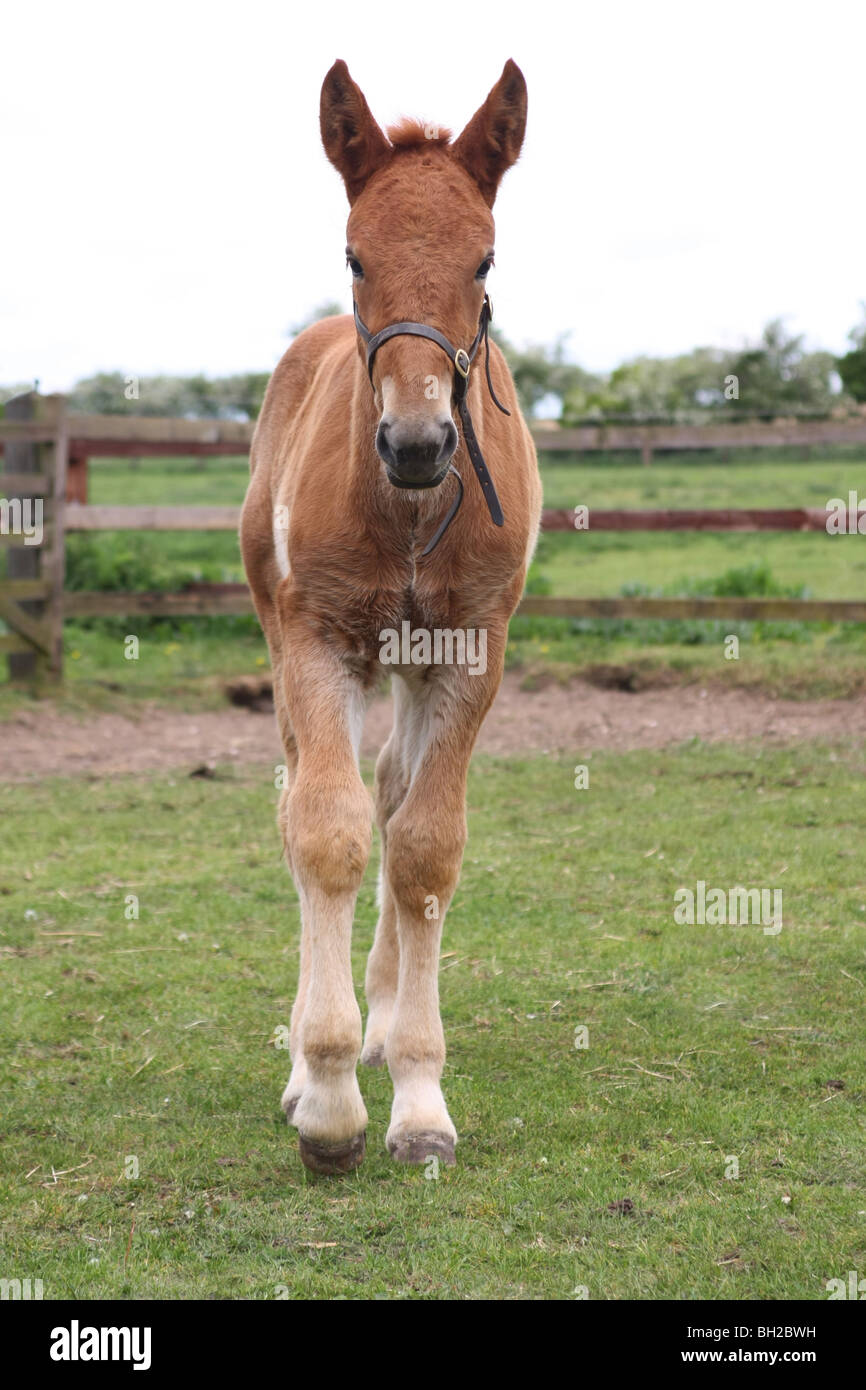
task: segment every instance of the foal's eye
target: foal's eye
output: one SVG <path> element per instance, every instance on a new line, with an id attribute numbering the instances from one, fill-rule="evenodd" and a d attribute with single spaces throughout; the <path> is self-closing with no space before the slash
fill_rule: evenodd
<path id="1" fill-rule="evenodd" d="M 363 268 L 360 262 L 355 258 L 348 254 L 346 262 L 351 271 L 354 278 L 358 279 L 363 277 Z"/>
<path id="2" fill-rule="evenodd" d="M 483 261 L 476 272 L 475 278 L 478 279 L 483 280 L 487 275 L 494 263 L 494 259 L 491 255 Z"/>

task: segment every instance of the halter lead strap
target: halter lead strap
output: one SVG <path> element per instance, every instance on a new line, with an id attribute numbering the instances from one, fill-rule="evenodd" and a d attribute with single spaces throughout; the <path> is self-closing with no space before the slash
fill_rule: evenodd
<path id="1" fill-rule="evenodd" d="M 357 304 L 353 298 L 354 317 L 357 330 L 366 346 L 366 361 L 371 384 L 374 359 L 378 349 L 393 337 L 406 335 L 424 337 L 432 341 L 445 351 L 454 366 L 453 391 L 469 456 L 487 504 L 492 521 L 500 528 L 504 523 L 504 517 L 497 493 L 476 437 L 468 404 L 468 387 L 470 368 L 483 339 L 485 346 L 485 370 L 488 389 L 493 402 L 502 413 L 511 415 L 498 399 L 493 388 L 490 371 L 489 324 L 493 314 L 489 297 L 485 295 L 476 336 L 469 350 L 454 347 L 448 338 L 432 326 L 412 321 L 399 321 L 372 335 L 361 319 Z M 457 476 L 459 487 L 458 496 L 434 536 L 422 552 L 422 556 L 428 556 L 439 542 L 459 509 L 463 496 L 463 484 L 454 466 L 448 470 Z"/>

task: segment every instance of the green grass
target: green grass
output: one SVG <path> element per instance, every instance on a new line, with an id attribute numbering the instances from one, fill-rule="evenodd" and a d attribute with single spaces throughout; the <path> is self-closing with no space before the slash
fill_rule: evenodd
<path id="1" fill-rule="evenodd" d="M 248 459 L 240 456 L 202 459 L 179 458 L 146 458 L 133 463 L 127 459 L 96 459 L 89 462 L 89 502 L 93 504 L 129 504 L 133 494 L 136 505 L 213 505 L 228 506 L 242 503 L 250 475 Z"/>
<path id="2" fill-rule="evenodd" d="M 708 534 L 680 532 L 620 533 L 589 532 L 545 534 L 539 566 L 550 583 L 550 593 L 591 597 L 618 595 L 625 585 L 639 583 L 649 590 L 683 595 L 727 571 L 768 567 L 779 586 L 806 590 L 804 596 L 830 599 L 863 598 L 866 588 L 866 536 L 830 536 L 814 532 Z"/>
<path id="3" fill-rule="evenodd" d="M 558 455 L 541 452 L 540 461 L 547 506 L 571 507 L 580 502 L 595 506 L 650 507 L 822 507 L 830 496 L 847 496 L 848 488 L 859 487 L 861 497 L 866 491 L 866 463 L 862 447 L 815 449 L 812 458 L 802 459 L 795 450 L 736 451 L 726 463 L 714 452 L 657 456 L 647 469 L 632 455 Z M 128 504 L 132 493 L 137 505 L 230 505 L 242 502 L 249 476 L 248 460 L 238 457 L 200 461 L 183 458 L 143 459 L 133 468 L 128 460 L 95 459 L 90 462 L 90 502 L 97 504 Z"/>
<path id="4" fill-rule="evenodd" d="M 585 620 L 527 619 L 513 618 L 506 657 L 507 666 L 519 675 L 524 689 L 533 690 L 553 679 L 565 683 L 580 675 L 592 680 L 598 667 L 617 668 L 624 688 L 635 690 L 699 682 L 710 688 L 750 690 L 787 700 L 848 699 L 860 697 L 866 687 L 866 641 L 860 625 L 798 624 L 774 625 L 788 629 L 784 636 L 772 634 L 770 623 L 720 622 L 664 623 L 652 620 L 609 622 Z M 739 636 L 740 648 L 737 660 L 725 658 L 726 634 Z"/>
<path id="5" fill-rule="evenodd" d="M 3 787 L 3 823 L 16 825 L 0 846 L 2 1116 L 3 1275 L 44 1279 L 45 1297 L 269 1298 L 284 1284 L 292 1297 L 567 1299 L 582 1285 L 593 1299 L 825 1299 L 825 1282 L 866 1263 L 862 1016 L 866 970 L 866 880 L 861 853 L 863 747 L 729 748 L 692 743 L 675 751 L 591 757 L 589 790 L 574 790 L 572 761 L 477 760 L 469 781 L 470 837 L 461 885 L 446 924 L 440 989 L 449 1050 L 444 1086 L 459 1133 L 458 1166 L 435 1179 L 393 1165 L 383 1148 L 391 1088 L 384 1073 L 361 1074 L 370 1116 L 367 1160 L 358 1174 L 337 1181 L 308 1177 L 277 1107 L 288 1063 L 272 1038 L 288 1018 L 297 967 L 297 902 L 278 854 L 271 769 L 225 768 L 217 781 L 153 777 Z M 784 928 L 675 926 L 673 892 L 701 877 L 711 884 L 782 887 Z M 359 899 L 352 961 L 359 986 L 375 920 L 373 864 Z M 139 920 L 124 918 L 126 895 L 138 895 Z M 589 1049 L 573 1046 L 579 1025 L 589 1029 Z M 725 1179 L 731 1155 L 739 1160 L 739 1180 Z M 124 1176 L 128 1157 L 138 1159 L 139 1177 Z"/>
<path id="6" fill-rule="evenodd" d="M 812 457 L 805 460 L 797 449 L 733 450 L 727 463 L 714 451 L 657 455 L 649 467 L 642 466 L 633 455 L 599 455 L 575 456 L 540 453 L 546 505 L 571 508 L 577 504 L 630 508 L 711 508 L 720 507 L 769 508 L 824 507 L 829 497 L 847 497 L 848 489 L 856 487 L 861 497 L 866 495 L 866 460 L 862 446 L 838 446 L 814 450 Z"/>
<path id="7" fill-rule="evenodd" d="M 135 621 L 126 620 L 66 626 L 66 676 L 63 702 L 66 707 L 81 709 L 117 708 L 118 698 L 126 704 L 147 701 L 190 708 L 225 708 L 225 680 L 249 673 L 267 674 L 269 667 L 267 647 L 255 617 Z M 134 661 L 124 658 L 124 636 L 131 631 L 140 633 L 139 659 Z M 0 687 L 0 717 L 3 710 L 3 691 Z"/>

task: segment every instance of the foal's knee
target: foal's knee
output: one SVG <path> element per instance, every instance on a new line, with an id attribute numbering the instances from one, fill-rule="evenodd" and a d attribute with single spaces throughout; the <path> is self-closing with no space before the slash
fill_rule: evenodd
<path id="1" fill-rule="evenodd" d="M 371 848 L 372 832 L 372 807 L 368 793 L 361 782 L 357 787 L 330 788 L 297 781 L 285 800 L 281 816 L 288 855 L 294 872 L 307 884 L 316 886 L 328 895 L 357 891 L 360 886 Z"/>
<path id="2" fill-rule="evenodd" d="M 414 815 L 406 815 L 401 808 L 393 817 L 388 828 L 388 853 L 387 868 L 389 884 L 399 907 L 411 915 L 426 915 L 431 895 L 447 903 L 457 886 L 466 840 L 466 827 L 464 817 L 437 818 L 435 810 L 429 810 L 425 818 Z"/>

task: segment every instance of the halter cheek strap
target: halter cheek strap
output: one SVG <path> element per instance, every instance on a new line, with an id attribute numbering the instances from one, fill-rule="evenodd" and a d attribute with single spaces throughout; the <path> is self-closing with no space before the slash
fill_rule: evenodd
<path id="1" fill-rule="evenodd" d="M 455 348 L 446 336 L 431 326 L 413 321 L 403 321 L 392 324 L 372 335 L 361 318 L 356 301 L 352 300 L 356 329 L 366 346 L 366 362 L 371 384 L 374 359 L 378 349 L 393 337 L 406 335 L 423 337 L 432 341 L 445 351 L 454 366 L 453 392 L 468 453 L 486 501 L 492 521 L 499 527 L 504 526 L 504 517 L 496 490 L 476 437 L 468 404 L 468 386 L 471 365 L 483 339 L 485 346 L 485 371 L 488 389 L 493 402 L 502 413 L 511 415 L 498 399 L 493 388 L 490 371 L 489 325 L 492 316 L 492 307 L 489 297 L 485 295 L 475 339 L 469 349 Z M 441 539 L 459 509 L 463 496 L 462 478 L 452 464 L 450 470 L 458 479 L 459 491 L 456 499 L 431 540 L 422 552 L 422 556 L 429 555 Z"/>

